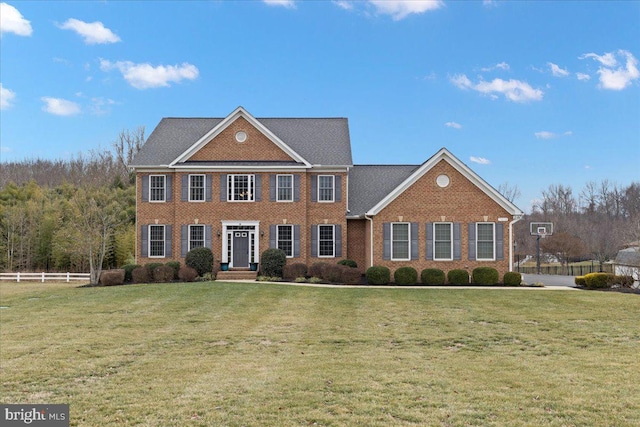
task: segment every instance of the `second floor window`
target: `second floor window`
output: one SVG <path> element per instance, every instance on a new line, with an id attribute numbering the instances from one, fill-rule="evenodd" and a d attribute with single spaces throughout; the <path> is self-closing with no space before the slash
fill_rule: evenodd
<path id="1" fill-rule="evenodd" d="M 189 175 L 189 201 L 205 201 L 205 175 Z"/>
<path id="2" fill-rule="evenodd" d="M 323 202 L 334 202 L 334 175 L 318 175 L 318 201 Z"/>
<path id="3" fill-rule="evenodd" d="M 228 183 L 227 187 L 228 195 L 228 201 L 255 201 L 254 175 L 228 175 Z"/>
<path id="4" fill-rule="evenodd" d="M 165 183 L 166 177 L 163 175 L 150 175 L 149 180 L 149 201 L 155 202 L 164 201 L 166 200 L 165 189 Z"/>
<path id="5" fill-rule="evenodd" d="M 293 175 L 277 175 L 277 201 L 293 201 Z"/>

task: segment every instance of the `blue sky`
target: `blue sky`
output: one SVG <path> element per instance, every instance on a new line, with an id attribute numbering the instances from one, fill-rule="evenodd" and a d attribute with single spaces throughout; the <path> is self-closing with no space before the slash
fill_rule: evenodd
<path id="1" fill-rule="evenodd" d="M 256 117 L 348 117 L 355 164 L 420 164 L 444 146 L 495 187 L 507 182 L 518 187 L 522 194 L 515 202 L 525 212 L 550 184 L 570 185 L 577 195 L 587 182 L 607 180 L 625 186 L 640 178 L 640 2 L 355 1 L 254 1 L 159 1 L 40 2 L 10 1 L 1 5 L 0 126 L 0 155 L 2 161 L 42 158 L 70 158 L 90 150 L 108 148 L 121 130 L 145 126 L 148 136 L 162 117 L 224 117 L 240 105 Z"/>

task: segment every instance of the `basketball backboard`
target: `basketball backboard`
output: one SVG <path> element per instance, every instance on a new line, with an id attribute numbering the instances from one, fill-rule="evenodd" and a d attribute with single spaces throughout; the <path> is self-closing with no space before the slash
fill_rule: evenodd
<path id="1" fill-rule="evenodd" d="M 544 237 L 553 235 L 553 222 L 530 222 L 530 234 L 533 236 L 539 236 Z"/>

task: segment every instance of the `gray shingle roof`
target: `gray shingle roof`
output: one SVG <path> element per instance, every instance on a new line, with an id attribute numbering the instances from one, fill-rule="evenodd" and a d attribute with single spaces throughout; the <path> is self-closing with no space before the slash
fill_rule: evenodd
<path id="1" fill-rule="evenodd" d="M 636 266 L 640 267 L 640 250 L 635 247 L 630 247 L 632 248 L 627 248 L 619 251 L 615 259 L 615 264 L 627 266 Z"/>
<path id="2" fill-rule="evenodd" d="M 348 122 L 346 118 L 255 118 L 292 149 L 310 163 L 314 165 L 352 165 L 352 160 Z M 163 118 L 151 134 L 132 162 L 131 167 L 168 165 L 188 149 L 203 136 L 221 122 L 225 118 Z"/>
<path id="3" fill-rule="evenodd" d="M 379 202 L 413 173 L 420 165 L 356 165 L 350 170 L 349 177 L 349 211 L 348 216 L 362 216 Z"/>

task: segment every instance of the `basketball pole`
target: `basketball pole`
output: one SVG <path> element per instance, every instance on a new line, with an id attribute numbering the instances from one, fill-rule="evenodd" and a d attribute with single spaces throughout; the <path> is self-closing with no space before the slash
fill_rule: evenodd
<path id="1" fill-rule="evenodd" d="M 538 234 L 537 237 L 537 260 L 536 264 L 537 268 L 537 274 L 540 275 L 540 268 L 541 270 L 540 262 L 540 234 Z"/>

